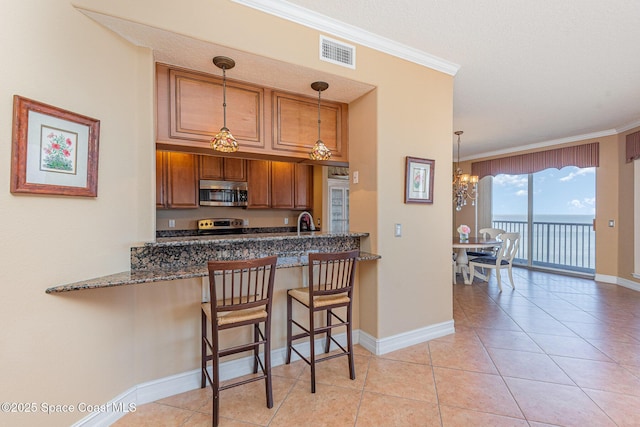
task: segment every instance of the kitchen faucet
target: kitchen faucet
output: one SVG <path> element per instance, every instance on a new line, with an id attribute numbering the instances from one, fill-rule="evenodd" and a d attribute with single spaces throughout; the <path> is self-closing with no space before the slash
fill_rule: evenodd
<path id="1" fill-rule="evenodd" d="M 312 215 L 309 212 L 305 211 L 301 213 L 300 213 L 298 217 L 297 224 L 297 231 L 299 236 L 301 229 L 301 222 L 304 216 L 308 216 L 309 222 L 309 227 L 311 231 L 315 231 L 315 227 Z"/>

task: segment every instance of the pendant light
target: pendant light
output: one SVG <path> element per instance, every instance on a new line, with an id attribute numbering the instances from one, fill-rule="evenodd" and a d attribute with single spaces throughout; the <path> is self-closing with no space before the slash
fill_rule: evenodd
<path id="1" fill-rule="evenodd" d="M 325 90 L 330 86 L 327 82 L 317 81 L 311 84 L 312 89 L 318 92 L 318 139 L 314 145 L 309 155 L 312 160 L 329 160 L 331 156 L 331 152 L 326 146 L 323 142 L 320 137 L 321 125 L 321 118 L 320 114 L 321 104 L 321 92 Z"/>
<path id="2" fill-rule="evenodd" d="M 223 56 L 217 56 L 213 58 L 213 63 L 219 68 L 223 69 L 223 126 L 220 130 L 211 140 L 211 149 L 222 152 L 234 152 L 238 151 L 238 143 L 226 126 L 226 70 L 231 69 L 235 66 L 235 62 L 233 59 Z"/>

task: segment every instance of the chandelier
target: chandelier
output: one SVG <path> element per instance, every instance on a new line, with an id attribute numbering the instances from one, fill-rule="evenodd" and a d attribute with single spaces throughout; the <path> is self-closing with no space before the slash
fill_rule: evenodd
<path id="1" fill-rule="evenodd" d="M 467 204 L 467 199 L 471 199 L 471 205 L 474 206 L 478 195 L 477 188 L 478 176 L 468 174 L 463 172 L 459 166 L 460 158 L 460 136 L 464 131 L 457 131 L 453 133 L 457 136 L 457 161 L 455 165 L 453 180 L 453 200 L 456 206 L 456 211 L 461 211 L 462 207 Z"/>

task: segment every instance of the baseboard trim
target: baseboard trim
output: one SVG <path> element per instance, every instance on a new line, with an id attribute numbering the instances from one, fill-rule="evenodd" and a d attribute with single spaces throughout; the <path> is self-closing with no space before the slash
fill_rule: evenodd
<path id="1" fill-rule="evenodd" d="M 378 339 L 360 330 L 360 335 L 359 340 L 361 345 L 373 354 L 378 355 L 384 354 L 424 342 L 447 335 L 455 333 L 454 320 L 448 321 L 418 329 L 382 339 Z"/>
<path id="2" fill-rule="evenodd" d="M 130 411 L 128 409 L 174 395 L 200 388 L 200 369 L 190 371 L 139 384 L 129 389 L 107 403 L 104 407 L 113 409 L 102 412 L 94 412 L 76 423 L 71 427 L 108 427 Z M 378 340 L 359 330 L 353 331 L 353 343 L 361 345 L 373 354 L 380 355 L 447 335 L 455 332 L 453 320 Z M 253 363 L 251 356 L 222 363 L 220 369 L 222 381 L 252 373 Z M 280 348 L 271 351 L 272 367 L 284 365 L 286 356 L 286 348 Z M 306 342 L 295 346 L 306 358 L 310 353 L 310 344 Z M 333 336 L 341 345 L 346 346 L 346 332 Z M 315 345 L 317 349 L 323 349 L 325 338 L 316 339 Z M 299 356 L 293 352 L 291 361 L 300 360 Z"/>
<path id="3" fill-rule="evenodd" d="M 199 369 L 190 371 L 139 384 L 129 389 L 110 401 L 105 406 L 108 410 L 101 412 L 94 412 L 75 423 L 71 427 L 108 427 L 129 412 L 129 408 L 132 408 L 171 396 L 200 388 L 201 374 Z M 220 378 L 223 381 L 249 374 L 253 371 L 253 358 L 249 356 L 244 358 L 223 362 L 220 367 Z M 280 348 L 271 351 L 272 367 L 284 365 L 286 356 L 286 348 Z M 307 358 L 310 354 L 310 344 L 306 342 L 296 345 L 296 349 Z M 346 333 L 341 333 L 333 336 L 341 345 L 346 346 Z M 316 349 L 324 349 L 325 338 L 315 340 Z M 360 331 L 355 330 L 353 334 L 353 343 L 358 345 Z M 292 353 L 292 361 L 300 360 L 298 354 Z"/>
<path id="4" fill-rule="evenodd" d="M 636 291 L 640 291 L 640 283 L 630 280 L 622 278 L 615 276 L 608 275 L 596 274 L 594 280 L 605 283 L 615 284 Z"/>

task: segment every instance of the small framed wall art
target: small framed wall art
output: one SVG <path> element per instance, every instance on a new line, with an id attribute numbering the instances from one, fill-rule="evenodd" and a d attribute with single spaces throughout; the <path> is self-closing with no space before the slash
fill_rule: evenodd
<path id="1" fill-rule="evenodd" d="M 19 96 L 14 94 L 14 107 L 11 176 L 10 192 L 15 193 L 27 193 L 74 196 L 97 197 L 99 126 L 98 120 Z"/>
<path id="2" fill-rule="evenodd" d="M 406 177 L 405 188 L 405 203 L 433 203 L 434 164 L 434 160 L 425 159 L 407 156 L 405 173 Z"/>

